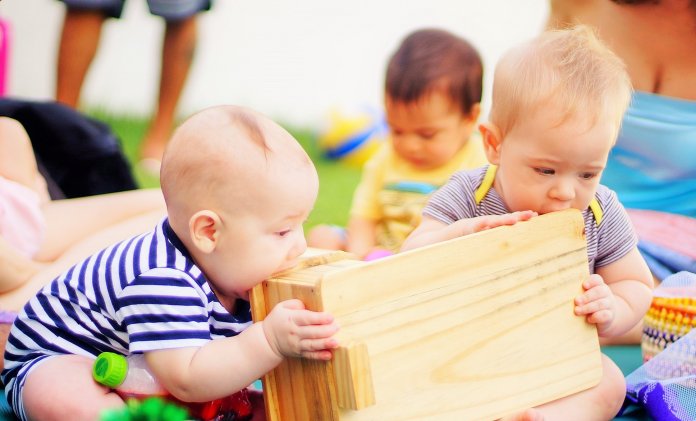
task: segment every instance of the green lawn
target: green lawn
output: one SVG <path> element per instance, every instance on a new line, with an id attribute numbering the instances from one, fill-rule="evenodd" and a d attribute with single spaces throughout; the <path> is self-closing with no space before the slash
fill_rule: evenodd
<path id="1" fill-rule="evenodd" d="M 301 128 L 282 125 L 298 139 L 315 163 L 320 177 L 320 189 L 318 198 L 315 208 L 305 226 L 306 230 L 319 223 L 327 223 L 345 225 L 353 191 L 359 179 L 360 170 L 342 163 L 328 160 L 323 157 L 318 149 L 316 139 L 316 132 L 310 128 Z M 120 139 L 126 155 L 132 164 L 134 173 L 140 187 L 158 187 L 158 179 L 143 172 L 135 165 L 137 154 L 138 146 L 145 133 L 147 121 L 144 117 L 122 115 L 118 116 L 99 110 L 92 110 L 88 114 L 110 125 L 112 129 Z"/>

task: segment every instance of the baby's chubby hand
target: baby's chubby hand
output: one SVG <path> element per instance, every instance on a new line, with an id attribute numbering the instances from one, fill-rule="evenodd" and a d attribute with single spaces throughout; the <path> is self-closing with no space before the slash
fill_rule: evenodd
<path id="1" fill-rule="evenodd" d="M 332 336 L 340 330 L 332 315 L 325 312 L 317 312 L 306 310 L 303 303 L 296 299 L 279 302 L 262 322 L 263 330 L 272 350 L 279 356 L 296 357 L 323 360 L 330 360 L 332 355 L 330 350 L 338 347 L 338 341 Z"/>
<path id="2" fill-rule="evenodd" d="M 486 215 L 473 218 L 462 219 L 455 222 L 453 225 L 457 225 L 461 236 L 467 235 L 485 230 L 507 225 L 513 225 L 519 222 L 528 220 L 538 215 L 536 212 L 527 210 L 528 211 L 521 211 L 499 215 Z"/>
<path id="3" fill-rule="evenodd" d="M 588 323 L 596 324 L 600 335 L 604 332 L 608 330 L 614 320 L 616 311 L 616 299 L 612 291 L 600 275 L 592 274 L 582 285 L 585 292 L 575 298 L 575 314 L 581 316 L 585 316 Z"/>

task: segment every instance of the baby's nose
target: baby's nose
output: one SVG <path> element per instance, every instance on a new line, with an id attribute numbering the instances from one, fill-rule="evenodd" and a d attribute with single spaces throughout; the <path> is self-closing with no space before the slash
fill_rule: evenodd
<path id="1" fill-rule="evenodd" d="M 294 259 L 298 257 L 304 253 L 307 248 L 307 244 L 305 236 L 303 231 L 300 231 L 299 235 L 296 236 L 296 240 L 291 250 L 289 258 Z"/>
<path id="2" fill-rule="evenodd" d="M 551 197 L 557 200 L 565 201 L 572 200 L 575 196 L 575 190 L 573 185 L 571 182 L 563 180 L 559 180 L 559 182 L 554 185 L 550 192 Z"/>

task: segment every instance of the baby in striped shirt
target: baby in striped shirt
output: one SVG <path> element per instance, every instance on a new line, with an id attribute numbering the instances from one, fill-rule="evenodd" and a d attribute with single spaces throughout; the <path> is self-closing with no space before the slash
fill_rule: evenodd
<path id="1" fill-rule="evenodd" d="M 575 298 L 575 314 L 596 325 L 601 338 L 611 338 L 626 333 L 641 320 L 651 302 L 652 277 L 636 246 L 637 239 L 624 209 L 613 192 L 599 183 L 610 150 L 616 141 L 622 116 L 630 101 L 631 85 L 622 62 L 601 43 L 590 29 L 580 26 L 569 30 L 548 32 L 507 52 L 500 61 L 495 72 L 490 120 L 480 126 L 489 165 L 480 169 L 458 172 L 432 196 L 424 210 L 422 222 L 404 243 L 402 250 L 442 241 L 496 226 L 512 224 L 541 214 L 572 208 L 580 210 L 584 217 L 591 276 L 582 285 L 584 292 Z M 600 384 L 590 389 L 515 415 L 512 420 L 605 420 L 613 418 L 624 401 L 625 385 L 622 373 L 612 361 L 603 355 L 603 376 Z"/>
<path id="2" fill-rule="evenodd" d="M 232 106 L 208 108 L 185 121 L 172 137 L 164 156 L 161 172 L 161 183 L 168 214 L 153 231 L 118 243 L 74 266 L 40 291 L 16 318 L 7 344 L 2 375 L 9 404 L 21 419 L 97 420 L 102 409 L 123 406 L 123 402 L 116 394 L 92 381 L 91 369 L 95 357 L 102 352 L 143 353 L 151 372 L 172 395 L 185 402 L 204 402 L 234 394 L 275 367 L 287 356 L 327 360 L 338 343 L 332 336 L 339 330 L 331 315 L 307 310 L 298 299 L 279 303 L 262 322 L 251 324 L 248 291 L 274 273 L 292 267 L 306 248 L 302 225 L 312 209 L 318 193 L 318 176 L 309 157 L 291 135 L 267 118 L 249 110 Z"/>

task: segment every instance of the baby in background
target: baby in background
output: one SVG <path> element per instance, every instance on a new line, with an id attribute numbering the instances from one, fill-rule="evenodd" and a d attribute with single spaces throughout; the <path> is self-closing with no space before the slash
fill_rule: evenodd
<path id="1" fill-rule="evenodd" d="M 636 246 L 637 239 L 624 209 L 613 192 L 599 183 L 610 150 L 616 141 L 622 117 L 630 101 L 631 85 L 621 60 L 608 50 L 587 27 L 580 26 L 570 30 L 548 32 L 507 52 L 500 61 L 495 72 L 490 121 L 481 125 L 485 151 L 490 165 L 478 169 L 458 172 L 448 183 L 434 194 L 424 209 L 422 222 L 403 244 L 404 250 L 442 241 L 488 228 L 531 218 L 536 215 L 571 208 L 579 209 L 584 217 L 591 277 L 582 283 L 583 292 L 574 299 L 575 314 L 596 325 L 600 337 L 613 337 L 625 333 L 643 317 L 651 302 L 652 277 Z M 613 418 L 623 403 L 626 390 L 623 374 L 610 359 L 602 355 L 603 377 L 597 386 L 517 415 L 512 419 L 527 420 L 607 420 Z"/>
<path id="2" fill-rule="evenodd" d="M 361 180 L 354 194 L 347 231 L 335 226 L 321 225 L 314 228 L 307 237 L 309 245 L 316 248 L 348 250 L 361 258 L 370 258 L 385 252 L 396 252 L 410 232 L 419 224 L 422 210 L 430 194 L 446 182 L 456 170 L 478 167 L 486 163 L 480 138 L 475 132 L 480 110 L 483 71 L 480 56 L 473 46 L 465 40 L 445 31 L 436 29 L 424 29 L 413 32 L 405 38 L 389 61 L 385 81 L 385 110 L 391 136 L 389 141 L 365 165 Z"/>
<path id="3" fill-rule="evenodd" d="M 337 343 L 333 337 L 338 328 L 330 314 L 308 311 L 298 299 L 283 302 L 274 307 L 265 320 L 252 324 L 248 300 L 248 291 L 274 273 L 292 267 L 306 248 L 302 225 L 313 207 L 318 191 L 318 177 L 311 160 L 292 136 L 272 121 L 250 110 L 231 106 L 222 106 L 204 110 L 185 121 L 170 140 L 161 168 L 161 183 L 168 215 L 153 231 L 109 247 L 71 268 L 42 290 L 24 308 L 13 325 L 7 347 L 2 378 L 10 406 L 21 419 L 51 419 L 96 420 L 103 409 L 123 406 L 121 398 L 92 380 L 91 369 L 95 357 L 102 352 L 144 353 L 150 371 L 170 393 L 184 402 L 203 402 L 227 396 L 245 387 L 278 365 L 287 356 L 328 360 Z"/>

